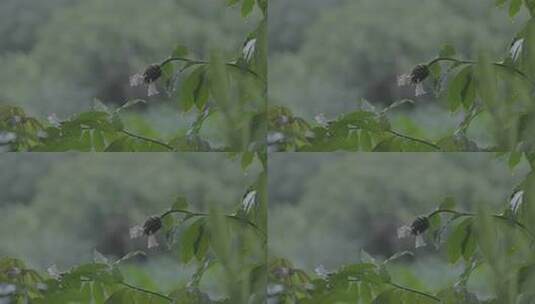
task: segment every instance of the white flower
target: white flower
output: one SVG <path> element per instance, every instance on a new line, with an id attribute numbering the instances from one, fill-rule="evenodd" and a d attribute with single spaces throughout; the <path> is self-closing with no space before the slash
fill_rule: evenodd
<path id="1" fill-rule="evenodd" d="M 54 264 L 47 268 L 47 272 L 49 275 L 50 276 L 55 279 L 58 280 L 62 277 L 62 273 L 58 270 L 57 265 Z"/>
<path id="2" fill-rule="evenodd" d="M 256 203 L 256 198 L 257 192 L 256 190 L 252 190 L 248 192 L 244 195 L 244 196 L 241 207 L 245 214 L 248 214 L 253 207 L 254 207 Z"/>
<path id="3" fill-rule="evenodd" d="M 15 133 L 11 132 L 0 132 L 0 144 L 6 144 L 11 142 L 15 140 L 16 140 L 17 136 Z"/>
<path id="4" fill-rule="evenodd" d="M 147 245 L 148 249 L 160 246 L 159 245 L 157 239 L 155 235 L 162 227 L 162 221 L 161 217 L 157 216 L 152 216 L 147 219 L 143 225 L 137 225 L 130 228 L 129 233 L 131 238 L 138 238 L 143 236 L 147 236 L 147 241 L 148 241 Z"/>
<path id="5" fill-rule="evenodd" d="M 423 247 L 426 245 L 425 238 L 424 240 L 423 234 L 417 234 L 415 238 L 415 246 L 416 248 Z"/>
<path id="6" fill-rule="evenodd" d="M 254 54 L 256 47 L 256 39 L 252 39 L 247 41 L 243 49 L 243 56 L 245 60 L 245 61 L 249 62 L 252 58 Z"/>
<path id="7" fill-rule="evenodd" d="M 156 64 L 152 64 L 142 73 L 137 73 L 131 76 L 129 80 L 130 86 L 134 87 L 139 86 L 145 84 L 148 86 L 148 97 L 153 96 L 159 94 L 155 82 L 162 76 L 162 71 L 160 65 Z"/>
<path id="8" fill-rule="evenodd" d="M 314 270 L 314 271 L 317 275 L 323 279 L 327 279 L 331 273 L 322 265 L 318 265 Z"/>
<path id="9" fill-rule="evenodd" d="M 17 289 L 16 285 L 12 284 L 8 284 L 2 283 L 0 285 L 0 296 L 7 296 L 11 294 L 16 292 Z M 8 300 L 9 302 L 9 299 Z"/>
<path id="10" fill-rule="evenodd" d="M 142 85 L 144 82 L 144 76 L 141 74 L 138 73 L 133 75 L 130 78 L 130 86 L 132 86 L 133 87 Z"/>
<path id="11" fill-rule="evenodd" d="M 153 234 L 152 234 L 148 236 L 148 245 L 147 245 L 149 249 L 154 248 L 159 246 L 159 244 L 157 240 L 155 235 Z"/>
<path id="12" fill-rule="evenodd" d="M 132 239 L 133 239 L 141 237 L 144 235 L 144 230 L 142 226 L 141 225 L 137 225 L 135 226 L 130 228 L 129 232 L 131 240 Z"/>
<path id="13" fill-rule="evenodd" d="M 55 127 L 58 128 L 61 126 L 61 121 L 55 113 L 51 113 L 47 118 L 48 122 Z"/>
<path id="14" fill-rule="evenodd" d="M 421 96 L 426 94 L 426 91 L 425 91 L 422 83 L 420 82 L 415 85 L 415 96 Z"/>
<path id="15" fill-rule="evenodd" d="M 410 85 L 415 87 L 415 96 L 421 96 L 426 94 L 423 85 L 423 81 L 429 76 L 430 72 L 428 66 L 423 64 L 419 64 L 409 73 L 398 76 L 397 81 L 398 86 L 410 86 Z"/>
<path id="16" fill-rule="evenodd" d="M 319 113 L 314 117 L 315 121 L 323 127 L 328 127 L 329 123 L 329 122 L 326 117 L 323 113 Z"/>
<path id="17" fill-rule="evenodd" d="M 510 207 L 514 214 L 518 213 L 518 211 L 523 202 L 524 191 L 522 190 L 521 190 L 514 193 L 510 201 Z"/>
<path id="18" fill-rule="evenodd" d="M 283 133 L 279 132 L 272 132 L 267 135 L 267 140 L 268 144 L 272 144 L 274 143 L 281 142 L 285 137 L 285 135 Z"/>
<path id="19" fill-rule="evenodd" d="M 411 75 L 409 74 L 405 74 L 398 76 L 397 81 L 398 86 L 406 86 L 411 84 Z"/>
<path id="20" fill-rule="evenodd" d="M 424 234 L 427 229 L 429 229 L 430 225 L 429 218 L 421 216 L 416 218 L 411 225 L 405 225 L 397 229 L 397 234 L 398 238 L 406 238 L 411 236 L 415 236 L 415 247 L 417 248 L 425 246 L 426 244 L 424 237 Z"/>
<path id="21" fill-rule="evenodd" d="M 403 226 L 399 228 L 398 227 L 397 234 L 398 238 L 404 238 L 408 237 L 412 235 L 412 229 L 410 226 L 406 225 Z"/>
<path id="22" fill-rule="evenodd" d="M 517 39 L 512 45 L 510 51 L 511 59 L 515 62 L 517 61 L 523 49 L 524 39 Z"/>
<path id="23" fill-rule="evenodd" d="M 159 94 L 159 92 L 157 88 L 155 83 L 153 82 L 148 85 L 148 96 L 151 97 L 149 96 L 154 96 Z"/>

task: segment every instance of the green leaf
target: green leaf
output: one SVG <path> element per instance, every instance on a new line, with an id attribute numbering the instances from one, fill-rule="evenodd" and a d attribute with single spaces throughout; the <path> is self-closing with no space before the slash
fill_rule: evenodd
<path id="1" fill-rule="evenodd" d="M 373 146 L 372 141 L 372 139 L 370 133 L 364 130 L 362 130 L 360 134 L 360 146 L 362 151 L 371 151 Z"/>
<path id="2" fill-rule="evenodd" d="M 196 105 L 198 109 L 202 110 L 208 99 L 209 95 L 209 90 L 208 83 L 206 75 L 206 68 L 202 66 L 196 69 L 183 81 L 180 92 L 180 98 L 179 102 L 181 107 L 183 111 L 187 112 L 191 109 L 193 105 Z"/>
<path id="3" fill-rule="evenodd" d="M 535 15 L 535 0 L 524 0 L 524 4 L 529 11 L 531 16 L 534 17 Z"/>
<path id="4" fill-rule="evenodd" d="M 254 159 L 254 152 L 249 151 L 245 151 L 242 155 L 241 162 L 241 168 L 244 170 L 251 164 Z"/>
<path id="5" fill-rule="evenodd" d="M 448 44 L 444 44 L 439 52 L 439 56 L 442 57 L 451 57 L 455 55 L 456 55 L 456 51 L 454 47 Z"/>
<path id="6" fill-rule="evenodd" d="M 172 53 L 172 57 L 184 57 L 188 55 L 189 51 L 187 47 L 183 45 L 179 44 L 177 44 L 174 49 Z"/>
<path id="7" fill-rule="evenodd" d="M 514 151 L 510 153 L 510 154 L 508 162 L 508 165 L 511 170 L 515 168 L 520 162 L 522 158 L 523 153 L 522 152 L 518 152 Z"/>
<path id="8" fill-rule="evenodd" d="M 461 104 L 467 109 L 472 105 L 475 100 L 476 96 L 476 90 L 475 85 L 473 79 L 473 72 L 471 66 L 466 66 L 458 72 L 453 81 L 449 84 L 448 89 L 447 97 L 450 111 L 455 112 Z"/>
<path id="9" fill-rule="evenodd" d="M 177 210 L 184 210 L 188 209 L 188 201 L 186 197 L 182 196 L 177 196 L 174 201 L 173 206 L 172 204 L 172 209 Z"/>
<path id="10" fill-rule="evenodd" d="M 256 0 L 243 0 L 242 6 L 241 9 L 241 15 L 244 17 L 248 16 L 252 11 L 254 7 L 255 1 Z"/>
<path id="11" fill-rule="evenodd" d="M 207 243 L 205 239 L 206 227 L 206 220 L 201 218 L 196 221 L 192 224 L 182 233 L 180 241 L 180 258 L 181 262 L 185 264 L 189 263 L 194 256 L 202 255 L 206 252 L 207 248 Z"/>
<path id="12" fill-rule="evenodd" d="M 456 263 L 461 256 L 464 255 L 467 250 L 472 250 L 470 242 L 470 238 L 472 237 L 472 219 L 468 218 L 463 221 L 455 227 L 453 231 L 450 235 L 447 241 L 447 247 L 448 261 L 452 264 Z"/>
<path id="13" fill-rule="evenodd" d="M 509 8 L 509 16 L 512 17 L 516 16 L 520 10 L 520 9 L 522 5 L 522 0 L 511 0 Z"/>
<path id="14" fill-rule="evenodd" d="M 456 205 L 456 202 L 454 198 L 452 197 L 446 197 L 441 203 L 439 207 L 439 209 L 451 209 L 449 210 L 455 209 Z"/>

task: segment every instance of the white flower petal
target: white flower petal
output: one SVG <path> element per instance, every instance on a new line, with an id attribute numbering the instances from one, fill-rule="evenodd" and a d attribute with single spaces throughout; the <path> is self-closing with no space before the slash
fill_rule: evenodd
<path id="1" fill-rule="evenodd" d="M 250 40 L 249 41 L 248 40 L 243 49 L 243 56 L 244 58 L 247 62 L 250 61 L 255 51 L 256 45 L 256 39 L 252 39 Z"/>
<path id="2" fill-rule="evenodd" d="M 149 249 L 154 248 L 159 246 L 159 244 L 155 235 L 152 234 L 148 236 L 148 247 Z"/>
<path id="3" fill-rule="evenodd" d="M 132 75 L 130 78 L 130 86 L 134 87 L 137 86 L 138 86 L 144 83 L 144 77 L 143 75 L 138 73 L 139 74 Z"/>
<path id="4" fill-rule="evenodd" d="M 329 123 L 326 117 L 323 113 L 319 113 L 321 114 L 317 114 L 314 118 L 317 123 L 324 127 L 328 127 Z"/>
<path id="5" fill-rule="evenodd" d="M 410 84 L 411 84 L 411 75 L 409 74 L 404 74 L 399 76 L 398 76 L 397 80 L 398 86 L 406 86 Z"/>
<path id="6" fill-rule="evenodd" d="M 323 265 L 318 265 L 314 270 L 315 273 L 320 277 L 324 279 L 327 279 L 330 273 L 329 272 Z"/>
<path id="7" fill-rule="evenodd" d="M 153 82 L 148 85 L 148 94 L 149 98 L 151 96 L 158 95 L 159 93 L 158 89 L 157 88 L 155 83 Z"/>
<path id="8" fill-rule="evenodd" d="M 424 240 L 423 234 L 418 234 L 415 239 L 415 246 L 416 248 L 423 247 L 426 245 L 425 238 Z"/>
<path id="9" fill-rule="evenodd" d="M 425 91 L 422 83 L 420 82 L 421 83 L 417 83 L 415 87 L 415 96 L 421 96 L 426 94 L 426 91 Z"/>
<path id="10" fill-rule="evenodd" d="M 144 235 L 144 230 L 142 226 L 141 225 L 137 225 L 135 226 L 130 228 L 129 232 L 130 236 L 130 238 L 135 239 L 133 238 L 138 238 Z"/>
<path id="11" fill-rule="evenodd" d="M 57 128 L 61 126 L 61 122 L 57 115 L 54 112 L 47 117 L 48 122 L 55 127 L 57 127 Z"/>
<path id="12" fill-rule="evenodd" d="M 513 61 L 514 62 L 516 62 L 518 59 L 522 51 L 523 47 L 524 39 L 517 39 L 513 44 L 510 50 L 510 54 Z"/>
<path id="13" fill-rule="evenodd" d="M 513 196 L 510 201 L 510 207 L 513 212 L 513 213 L 517 213 L 523 201 L 523 199 L 524 191 L 520 190 L 522 191 L 517 191 Z"/>
<path id="14" fill-rule="evenodd" d="M 397 234 L 398 238 L 404 238 L 409 237 L 412 233 L 412 228 L 409 226 L 405 225 L 399 228 L 398 227 Z"/>
<path id="15" fill-rule="evenodd" d="M 59 279 L 61 278 L 61 274 L 57 267 L 57 265 L 53 264 L 55 265 L 51 265 L 47 270 L 48 275 L 55 279 Z"/>
<path id="16" fill-rule="evenodd" d="M 245 213 L 247 215 L 254 206 L 256 202 L 256 197 L 257 191 L 253 190 L 248 192 L 247 192 L 242 201 L 242 209 Z"/>
<path id="17" fill-rule="evenodd" d="M 16 285 L 12 284 L 0 283 L 0 300 L 6 299 L 7 302 L 0 302 L 1 303 L 12 303 L 10 300 L 9 295 L 15 293 L 17 289 Z M 9 296 L 6 298 L 4 298 L 4 296 Z"/>

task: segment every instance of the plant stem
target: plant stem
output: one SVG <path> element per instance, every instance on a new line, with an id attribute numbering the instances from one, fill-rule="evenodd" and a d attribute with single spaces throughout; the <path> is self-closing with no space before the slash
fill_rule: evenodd
<path id="1" fill-rule="evenodd" d="M 535 85 L 535 84 L 525 73 L 514 67 L 498 62 L 492 62 L 491 64 L 498 67 L 511 71 L 517 74 L 525 80 L 532 84 L 533 85 Z M 478 62 L 477 61 L 467 60 L 461 60 L 453 58 L 447 57 L 439 57 L 430 61 L 427 65 L 428 66 L 438 63 L 442 61 L 448 61 L 457 63 L 462 64 L 467 64 L 471 65 L 478 64 Z"/>
<path id="2" fill-rule="evenodd" d="M 160 217 L 160 218 L 164 218 L 164 217 L 174 213 L 178 213 L 185 214 L 189 217 L 206 217 L 210 215 L 206 213 L 204 213 L 192 212 L 188 210 L 178 209 L 172 209 L 163 213 Z M 243 224 L 246 224 L 253 228 L 258 232 L 261 233 L 264 238 L 268 238 L 265 232 L 261 229 L 254 223 L 244 218 L 234 215 L 226 215 L 224 216 L 228 218 L 239 222 Z"/>
<path id="3" fill-rule="evenodd" d="M 210 64 L 210 62 L 202 60 L 194 60 L 182 57 L 170 57 L 163 61 L 160 65 L 162 67 L 165 65 L 174 61 L 178 61 L 185 62 L 188 64 L 181 71 L 185 70 L 187 67 L 197 65 L 205 65 Z M 263 81 L 264 81 L 264 79 L 254 71 L 246 67 L 240 66 L 238 64 L 234 63 L 225 63 L 226 66 L 232 67 L 241 71 L 244 71 L 251 74 L 257 78 Z"/>
<path id="4" fill-rule="evenodd" d="M 134 286 L 124 282 L 121 282 L 120 284 L 131 289 L 144 293 L 156 296 L 166 300 L 172 303 L 172 302 L 176 301 L 174 299 L 165 295 L 161 294 L 160 293 L 148 290 L 138 287 Z"/>
<path id="5" fill-rule="evenodd" d="M 533 235 L 531 231 L 523 224 L 512 218 L 497 214 L 490 215 L 497 219 L 499 219 L 503 221 L 512 223 L 522 230 L 523 231 L 531 238 L 535 241 L 535 235 Z M 447 209 L 439 209 L 430 213 L 427 217 L 429 218 L 441 213 L 448 213 L 456 215 L 460 217 L 473 217 L 477 216 L 477 215 L 473 213 L 461 212 L 455 210 Z"/>
<path id="6" fill-rule="evenodd" d="M 396 136 L 420 143 L 428 146 L 431 147 L 436 150 L 440 151 L 443 149 L 437 145 L 422 139 L 417 138 L 406 135 L 393 130 L 388 130 L 388 132 Z"/>
<path id="7" fill-rule="evenodd" d="M 165 143 L 158 140 L 147 137 L 141 135 L 135 134 L 125 129 L 122 129 L 121 132 L 131 137 L 144 141 L 153 143 L 161 146 L 166 148 L 166 149 L 170 151 L 174 151 L 174 147 L 171 146 Z"/>
<path id="8" fill-rule="evenodd" d="M 439 302 L 443 301 L 441 299 L 437 297 L 432 295 L 425 292 L 420 291 L 406 287 L 402 286 L 392 282 L 385 282 L 385 284 L 387 284 L 398 289 L 417 294 L 431 299 L 435 301 Z M 358 282 L 362 280 L 355 280 L 349 279 L 349 281 L 354 282 Z"/>
<path id="9" fill-rule="evenodd" d="M 422 296 L 424 296 L 438 302 L 441 302 L 441 299 L 430 294 L 420 291 L 406 287 L 402 286 L 392 282 L 389 282 L 388 284 L 396 288 L 407 291 L 413 293 L 418 294 Z"/>

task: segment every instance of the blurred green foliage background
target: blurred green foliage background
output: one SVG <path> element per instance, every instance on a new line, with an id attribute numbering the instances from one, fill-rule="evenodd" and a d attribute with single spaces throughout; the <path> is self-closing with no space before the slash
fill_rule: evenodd
<path id="1" fill-rule="evenodd" d="M 159 62 L 168 57 L 178 44 L 189 47 L 191 58 L 207 59 L 212 52 L 220 52 L 224 59 L 239 52 L 246 36 L 258 24 L 258 14 L 242 19 L 239 8 L 227 8 L 223 1 L 172 0 L 120 0 L 116 1 L 96 0 L 5 0 L 0 2 L 0 67 L 0 104 L 20 105 L 30 114 L 43 118 L 53 113 L 62 118 L 77 112 L 88 110 L 96 99 L 112 106 L 122 105 L 128 100 L 143 98 L 149 101 L 149 105 L 136 107 L 137 111 L 129 111 L 125 118 L 129 128 L 148 135 L 157 132 L 167 135 L 177 133 L 177 127 L 186 130 L 195 115 L 178 115 L 178 96 L 164 94 L 146 99 L 146 89 L 129 87 L 129 76 L 144 70 L 148 64 Z M 209 138 L 218 132 L 213 122 L 203 130 Z"/>
<path id="2" fill-rule="evenodd" d="M 394 0 L 296 0 L 292 1 L 274 0 L 270 2 L 270 15 L 269 30 L 270 36 L 269 69 L 270 103 L 286 106 L 307 120 L 322 112 L 329 118 L 356 109 L 358 100 L 366 99 L 379 109 L 387 106 L 396 101 L 407 98 L 417 100 L 416 104 L 403 106 L 390 115 L 395 129 L 428 138 L 437 138 L 451 132 L 462 119 L 462 115 L 450 115 L 445 101 L 431 94 L 416 98 L 412 89 L 397 87 L 397 76 L 408 72 L 416 65 L 429 60 L 436 56 L 443 45 L 450 44 L 464 58 L 475 58 L 482 52 L 499 59 L 507 53 L 514 33 L 519 30 L 526 19 L 525 15 L 512 20 L 504 9 L 497 9 L 492 1 L 478 1 L 446 0 L 442 1 Z M 492 140 L 482 132 L 489 124 L 488 117 L 482 116 L 474 124 L 469 134 L 483 144 Z"/>
<path id="3" fill-rule="evenodd" d="M 146 240 L 130 240 L 129 228 L 137 224 L 142 224 L 149 215 L 159 214 L 171 207 L 177 195 L 188 197 L 192 210 L 206 212 L 215 206 L 225 212 L 231 213 L 241 202 L 242 195 L 255 180 L 260 169 L 256 164 L 244 172 L 240 167 L 239 160 L 231 160 L 223 153 L 187 153 L 69 154 L 4 154 L 0 159 L 0 166 L 5 174 L 0 175 L 0 256 L 12 256 L 27 261 L 30 266 L 43 270 L 55 263 L 62 271 L 73 265 L 93 261 L 93 250 L 97 250 L 108 257 L 118 258 L 133 250 L 146 250 Z M 154 286 L 154 282 L 158 282 L 157 290 L 164 290 L 188 281 L 196 263 L 183 266 L 178 261 L 177 250 L 167 250 L 163 244 L 163 248 L 147 251 L 150 257 L 124 266 L 130 280 L 146 287 Z M 216 286 L 216 277 L 209 274 L 205 284 Z M 165 244 L 162 236 L 160 243 Z"/>
<path id="4" fill-rule="evenodd" d="M 442 250 L 438 251 L 432 246 L 415 250 L 413 240 L 401 240 L 397 238 L 397 228 L 413 221 L 416 216 L 430 213 L 447 197 L 452 197 L 457 201 L 461 210 L 474 211 L 479 202 L 489 207 L 489 212 L 496 212 L 506 206 L 513 187 L 526 175 L 528 168 L 526 162 L 512 172 L 508 167 L 506 160 L 498 159 L 491 153 L 316 153 L 280 154 L 271 155 L 268 187 L 270 196 L 269 217 L 269 247 L 271 256 L 287 258 L 297 266 L 311 272 L 321 264 L 328 270 L 334 270 L 345 264 L 360 262 L 360 251 L 364 250 L 380 259 L 385 259 L 400 251 L 409 250 L 414 251 L 418 257 L 404 259 L 390 267 L 397 281 L 424 290 L 443 288 L 455 282 L 462 268 L 448 265 L 446 256 Z M 485 270 L 480 270 L 472 282 L 477 289 Z"/>

